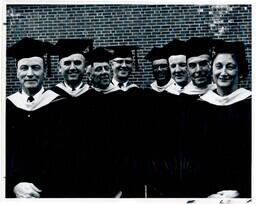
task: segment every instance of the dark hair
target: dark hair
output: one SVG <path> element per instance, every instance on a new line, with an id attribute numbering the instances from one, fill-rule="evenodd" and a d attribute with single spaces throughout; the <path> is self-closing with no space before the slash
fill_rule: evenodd
<path id="1" fill-rule="evenodd" d="M 234 58 L 235 59 L 238 66 L 238 70 L 239 78 L 242 79 L 246 77 L 248 73 L 248 65 L 246 59 L 245 48 L 243 43 L 241 42 L 224 42 L 220 43 L 213 48 L 212 53 L 212 64 L 218 54 L 231 53 Z"/>

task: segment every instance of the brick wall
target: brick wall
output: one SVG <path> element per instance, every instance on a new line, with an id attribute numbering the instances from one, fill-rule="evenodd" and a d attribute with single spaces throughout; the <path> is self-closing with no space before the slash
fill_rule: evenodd
<path id="1" fill-rule="evenodd" d="M 209 36 L 232 41 L 241 40 L 245 43 L 246 47 L 247 60 L 249 64 L 249 76 L 239 84 L 246 88 L 251 89 L 251 5 L 223 5 L 219 6 L 215 5 L 112 5 L 107 5 L 7 5 L 7 47 L 24 37 L 30 37 L 55 43 L 61 38 L 90 38 L 94 39 L 94 47 L 101 46 L 130 44 L 139 46 L 138 54 L 139 62 L 139 69 L 134 71 L 132 75 L 132 81 L 143 87 L 148 87 L 153 79 L 150 63 L 143 59 L 147 52 L 154 46 L 162 46 L 174 38 L 185 40 L 195 36 Z M 17 91 L 19 84 L 16 78 L 16 72 L 13 59 L 7 57 L 7 85 L 6 90 L 8 95 Z M 57 71 L 57 60 L 53 57 L 52 64 L 52 76 L 45 81 L 45 87 L 49 88 L 63 79 Z"/>

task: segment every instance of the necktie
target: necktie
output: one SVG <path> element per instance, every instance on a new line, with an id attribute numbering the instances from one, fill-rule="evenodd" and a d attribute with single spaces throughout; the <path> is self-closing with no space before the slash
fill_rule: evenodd
<path id="1" fill-rule="evenodd" d="M 119 82 L 121 83 L 118 83 L 119 88 L 122 88 L 123 87 L 123 83 Z"/>
<path id="2" fill-rule="evenodd" d="M 30 103 L 35 100 L 33 97 L 34 96 L 29 96 L 27 100 L 27 102 L 31 102 Z"/>

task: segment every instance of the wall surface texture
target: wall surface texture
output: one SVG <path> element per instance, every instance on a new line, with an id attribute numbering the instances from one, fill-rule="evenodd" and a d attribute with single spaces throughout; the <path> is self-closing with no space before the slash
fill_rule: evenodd
<path id="1" fill-rule="evenodd" d="M 143 58 L 153 46 L 160 47 L 167 43 L 174 38 L 178 38 L 182 40 L 186 40 L 192 37 L 201 36 L 206 36 L 215 38 L 219 38 L 230 41 L 243 41 L 246 46 L 246 54 L 249 67 L 249 74 L 247 78 L 239 83 L 241 86 L 251 90 L 251 5 L 143 5 L 121 5 L 109 4 L 107 5 L 7 5 L 7 20 L 7 48 L 24 37 L 30 37 L 55 43 L 62 38 L 87 38 L 94 39 L 94 47 L 114 45 L 136 45 L 140 47 L 138 51 L 139 69 L 134 71 L 131 77 L 132 82 L 136 83 L 141 87 L 148 87 L 153 80 L 151 64 Z M 16 78 L 15 60 L 7 57 L 6 70 L 6 94 L 7 96 L 15 92 L 19 89 L 19 83 Z M 63 80 L 57 69 L 57 58 L 52 56 L 52 75 L 45 80 L 45 87 L 48 88 Z"/>

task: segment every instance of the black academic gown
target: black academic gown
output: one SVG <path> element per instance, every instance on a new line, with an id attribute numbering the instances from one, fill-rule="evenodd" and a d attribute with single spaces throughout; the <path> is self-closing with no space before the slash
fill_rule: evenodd
<path id="1" fill-rule="evenodd" d="M 144 153 L 144 161 L 145 182 L 147 193 L 146 197 L 161 197 L 165 183 L 166 176 L 164 176 L 165 168 L 164 164 L 166 160 L 166 156 L 165 152 L 166 150 L 166 145 L 171 145 L 172 143 L 168 142 L 172 138 L 169 139 L 165 136 L 169 135 L 167 129 L 170 125 L 166 126 L 165 121 L 166 115 L 169 109 L 167 106 L 166 96 L 164 92 L 160 93 L 155 91 L 151 89 L 144 89 L 140 104 L 142 112 L 141 117 L 142 124 L 143 126 L 141 130 L 141 136 L 144 140 L 141 147 Z"/>
<path id="2" fill-rule="evenodd" d="M 189 175 L 187 165 L 188 158 L 183 155 L 182 148 L 182 129 L 185 127 L 182 121 L 184 105 L 180 97 L 166 92 L 159 93 L 151 89 L 134 89 L 129 92 L 123 92 L 122 95 L 115 105 L 118 110 L 123 110 L 118 112 L 119 116 L 118 126 L 120 131 L 119 137 L 122 138 L 119 145 L 121 154 L 122 166 L 120 179 L 122 184 L 123 193 L 123 197 L 189 197 L 186 190 L 186 186 Z M 127 107 L 124 109 L 119 107 Z"/>
<path id="3" fill-rule="evenodd" d="M 190 107 L 188 111 L 189 115 L 187 122 L 188 126 L 184 141 L 185 149 L 189 152 L 196 173 L 193 181 L 198 183 L 194 187 L 195 194 L 198 197 L 206 197 L 219 191 L 224 190 L 238 190 L 240 194 L 240 197 L 250 197 L 251 187 L 251 119 L 251 99 L 246 99 L 227 106 L 216 106 L 203 101 L 195 101 Z"/>
<path id="4" fill-rule="evenodd" d="M 59 165 L 63 167 L 59 169 L 66 169 L 67 175 L 57 175 L 59 179 L 63 178 L 67 178 L 72 185 L 69 189 L 62 191 L 70 191 L 65 194 L 59 196 L 63 197 L 96 198 L 113 198 L 118 193 L 119 189 L 116 184 L 115 152 L 113 149 L 114 145 L 112 143 L 111 136 L 114 124 L 112 120 L 111 105 L 112 107 L 112 93 L 106 94 L 98 92 L 93 89 L 90 89 L 79 97 L 73 98 L 69 109 L 66 114 L 69 119 L 64 122 L 65 126 L 68 127 L 63 135 L 65 139 L 57 152 L 60 156 L 63 155 Z M 64 188 L 67 186 L 61 186 Z"/>
<path id="5" fill-rule="evenodd" d="M 33 167 L 41 170 L 45 175 L 38 174 L 36 171 L 26 172 L 26 175 L 30 178 L 38 178 L 38 187 L 42 190 L 41 197 L 48 198 L 65 198 L 102 197 L 102 191 L 99 191 L 96 187 L 95 182 L 101 188 L 103 185 L 96 180 L 102 175 L 99 172 L 102 168 L 96 164 L 99 160 L 97 156 L 92 156 L 92 154 L 98 154 L 98 149 L 95 149 L 96 140 L 96 136 L 94 137 L 95 128 L 92 132 L 92 122 L 91 113 L 94 109 L 90 102 L 92 98 L 95 94 L 90 91 L 87 93 L 89 100 L 81 101 L 79 97 L 70 97 L 67 99 L 59 100 L 31 113 L 33 115 L 32 128 L 40 131 L 36 138 L 39 138 L 38 145 L 33 146 L 29 143 L 31 147 L 27 154 L 33 149 L 37 154 L 35 157 L 39 158 L 38 163 L 30 163 Z M 44 128 L 39 129 L 44 121 Z M 24 181 L 31 181 L 28 179 L 24 179 Z M 24 175 L 23 171 L 20 175 Z M 28 163 L 31 161 L 28 158 Z M 24 167 L 25 172 L 27 168 Z M 33 125 L 38 123 L 38 125 Z"/>
<path id="6" fill-rule="evenodd" d="M 137 98 L 140 95 L 141 89 L 133 87 L 126 91 L 118 90 L 105 94 L 96 91 L 94 96 L 88 97 L 88 92 L 82 95 L 80 99 L 84 101 L 84 107 L 91 103 L 92 109 L 91 107 L 90 125 L 92 134 L 88 134 L 94 136 L 91 143 L 94 147 L 91 154 L 96 158 L 97 166 L 96 170 L 92 170 L 98 180 L 93 181 L 98 189 L 101 181 L 102 187 L 100 197 L 114 197 L 117 193 L 122 192 L 122 197 L 143 197 L 143 185 L 141 185 L 141 179 L 143 175 L 142 170 L 142 163 L 137 161 L 140 160 L 138 154 L 139 144 L 138 130 L 140 125 L 139 110 Z"/>
<path id="7" fill-rule="evenodd" d="M 190 159 L 188 153 L 184 150 L 183 139 L 184 129 L 187 129 L 184 120 L 187 101 L 183 97 L 165 92 L 160 93 L 149 90 L 144 90 L 147 92 L 147 96 L 145 112 L 145 128 L 148 147 L 146 171 L 148 175 L 147 179 L 148 183 L 148 197 L 167 197 L 171 198 L 188 197 L 192 197 L 188 185 L 190 179 L 192 175 L 190 164 Z"/>
<path id="8" fill-rule="evenodd" d="M 6 197 L 15 197 L 13 190 L 14 186 L 21 182 L 30 182 L 32 183 L 42 190 L 41 197 L 49 197 L 49 186 L 51 179 L 49 172 L 49 167 L 51 159 L 51 154 L 52 138 L 55 136 L 53 132 L 56 132 L 54 124 L 58 122 L 59 114 L 59 109 L 62 99 L 57 98 L 49 104 L 33 111 L 28 111 L 18 108 L 8 99 L 6 101 Z"/>
<path id="9" fill-rule="evenodd" d="M 117 176 L 117 182 L 122 192 L 122 197 L 127 198 L 135 198 L 144 197 L 145 175 L 144 171 L 145 165 L 145 150 L 143 146 L 144 144 L 143 121 L 142 100 L 142 96 L 143 92 L 141 88 L 134 87 L 124 91 L 118 91 L 113 98 L 112 107 L 111 106 L 113 118 L 112 116 L 113 123 L 112 128 L 112 138 L 114 146 L 113 148 L 118 156 L 116 157 L 117 161 L 116 163 L 118 171 Z"/>

